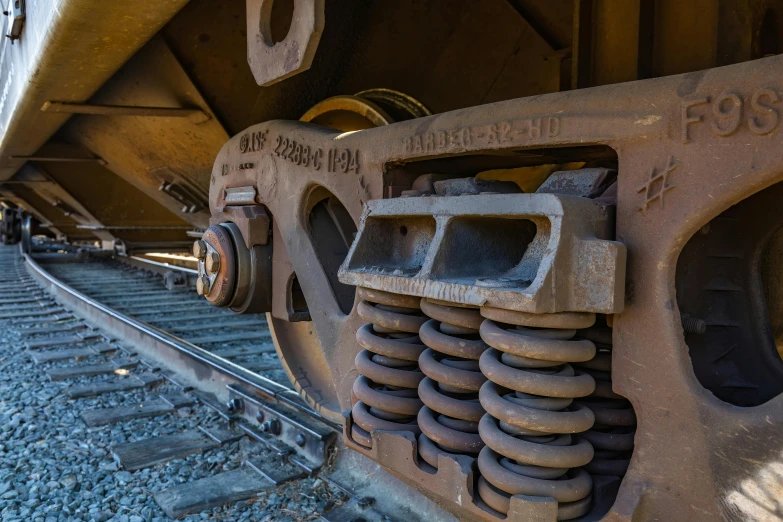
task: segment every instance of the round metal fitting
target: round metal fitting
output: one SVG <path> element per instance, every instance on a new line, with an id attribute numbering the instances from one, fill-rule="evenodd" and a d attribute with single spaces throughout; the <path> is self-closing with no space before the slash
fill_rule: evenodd
<path id="1" fill-rule="evenodd" d="M 265 415 L 263 411 L 262 410 L 258 410 L 255 417 L 257 422 L 262 423 L 264 422 Z"/>
<path id="2" fill-rule="evenodd" d="M 270 433 L 274 435 L 279 435 L 281 431 L 281 422 L 277 419 L 271 419 L 263 423 L 262 427 L 262 431 Z"/>
<path id="3" fill-rule="evenodd" d="M 306 444 L 306 439 L 304 435 L 300 433 L 299 435 L 298 433 L 295 439 L 296 444 L 300 447 L 304 447 Z"/>
<path id="4" fill-rule="evenodd" d="M 207 248 L 205 242 L 202 240 L 198 240 L 194 242 L 192 250 L 193 255 L 198 259 L 204 259 L 207 252 Z"/>
<path id="5" fill-rule="evenodd" d="M 255 273 L 258 269 L 255 265 L 255 253 L 247 248 L 241 232 L 236 224 L 228 222 L 221 225 L 227 232 L 231 238 L 234 247 L 234 251 L 236 262 L 236 277 L 235 290 L 231 299 L 227 306 L 233 310 L 239 312 L 244 312 L 247 305 L 248 299 L 252 300 L 252 294 L 255 290 L 255 285 L 254 281 Z"/>
<path id="6" fill-rule="evenodd" d="M 371 89 L 358 93 L 354 96 L 340 95 L 325 99 L 313 106 L 299 120 L 309 122 L 346 132 L 360 130 L 383 126 L 400 121 L 432 114 L 425 106 L 410 96 L 391 89 Z"/>
<path id="7" fill-rule="evenodd" d="M 201 278 L 198 278 L 196 282 L 196 290 L 198 295 L 204 295 L 204 291 L 205 289 L 203 281 Z"/>
<path id="8" fill-rule="evenodd" d="M 202 292 L 201 295 L 205 295 L 205 296 L 209 293 L 211 286 L 211 282 L 208 276 L 202 274 L 199 280 L 201 283 Z M 197 290 L 198 292 L 198 288 L 197 286 Z"/>
<path id="9" fill-rule="evenodd" d="M 228 401 L 227 407 L 230 412 L 236 413 L 240 413 L 244 408 L 244 401 L 240 398 L 233 398 Z"/>
<path id="10" fill-rule="evenodd" d="M 361 508 L 366 508 L 374 504 L 375 500 L 374 498 L 370 497 L 362 497 L 357 501 L 357 505 Z"/>
<path id="11" fill-rule="evenodd" d="M 205 267 L 208 273 L 213 274 L 217 273 L 219 269 L 220 265 L 220 255 L 216 252 L 209 252 L 205 258 Z"/>
<path id="12" fill-rule="evenodd" d="M 203 294 L 212 305 L 221 307 L 229 305 L 236 291 L 237 285 L 237 257 L 233 239 L 226 227 L 222 225 L 213 225 L 208 228 L 202 239 L 209 255 L 205 253 L 204 258 L 199 264 L 199 272 L 202 279 L 206 278 Z M 213 253 L 217 255 L 220 260 L 217 269 L 213 272 L 208 272 L 206 262 Z"/>

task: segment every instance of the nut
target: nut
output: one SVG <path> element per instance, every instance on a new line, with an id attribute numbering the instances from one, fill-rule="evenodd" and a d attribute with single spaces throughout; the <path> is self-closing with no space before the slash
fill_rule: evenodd
<path id="1" fill-rule="evenodd" d="M 203 282 L 203 281 L 200 277 L 196 282 L 196 290 L 198 295 L 203 295 L 205 294 L 204 290 L 205 288 Z"/>
<path id="2" fill-rule="evenodd" d="M 281 425 L 279 419 L 270 419 L 263 423 L 261 427 L 262 431 L 270 433 L 274 435 L 279 435 L 281 431 Z"/>
<path id="3" fill-rule="evenodd" d="M 364 509 L 369 507 L 375 503 L 375 499 L 371 497 L 363 497 L 359 499 L 358 499 L 357 503 L 358 507 Z"/>
<path id="4" fill-rule="evenodd" d="M 205 267 L 208 272 L 214 274 L 219 270 L 220 264 L 220 255 L 215 252 L 211 252 L 206 255 L 205 262 Z"/>
<path id="5" fill-rule="evenodd" d="M 199 281 L 201 282 L 202 286 L 202 292 L 204 293 L 200 294 L 205 296 L 208 295 L 211 289 L 211 283 L 209 277 L 205 274 L 200 277 Z"/>
<path id="6" fill-rule="evenodd" d="M 241 413 L 244 409 L 244 401 L 240 398 L 233 398 L 228 401 L 227 407 L 230 412 L 237 413 Z"/>
<path id="7" fill-rule="evenodd" d="M 206 243 L 202 240 L 198 240 L 194 242 L 192 251 L 194 256 L 199 259 L 204 259 L 207 252 Z"/>

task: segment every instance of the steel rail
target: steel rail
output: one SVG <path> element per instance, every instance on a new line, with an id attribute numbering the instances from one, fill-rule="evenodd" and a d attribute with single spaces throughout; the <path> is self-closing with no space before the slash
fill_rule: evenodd
<path id="1" fill-rule="evenodd" d="M 325 522 L 365 519 L 370 520 L 391 520 L 382 513 L 406 510 L 412 522 L 424 520 L 453 520 L 433 502 L 383 470 L 374 462 L 359 454 L 348 450 L 341 442 L 340 427 L 302 404 L 291 403 L 299 398 L 294 391 L 212 355 L 199 347 L 118 311 L 76 290 L 50 273 L 31 256 L 23 252 L 20 245 L 18 258 L 23 261 L 24 271 L 34 280 L 25 282 L 26 296 L 33 292 L 45 292 L 67 310 L 72 320 L 79 316 L 87 325 L 100 327 L 102 337 L 132 361 L 138 360 L 138 367 L 145 373 L 154 373 L 207 407 L 215 410 L 228 425 L 275 453 L 280 458 L 300 468 L 303 472 L 284 479 L 279 484 L 306 476 L 317 477 L 348 496 L 344 504 L 335 506 L 320 517 Z M 18 288 L 23 273 L 15 262 L 14 271 L 7 274 L 6 286 Z M 250 458 L 242 464 L 262 474 L 268 473 L 263 461 Z M 216 393 L 229 397 L 228 407 L 217 400 Z M 261 429 L 247 418 L 258 420 Z M 286 424 L 274 426 L 277 419 Z M 95 275 L 100 277 L 100 268 Z"/>
<path id="2" fill-rule="evenodd" d="M 265 377 L 250 371 L 230 361 L 226 360 L 154 326 L 126 315 L 74 289 L 52 276 L 28 254 L 22 254 L 28 273 L 65 306 L 86 320 L 101 326 L 145 357 L 175 373 L 189 385 L 212 394 L 225 403 L 229 398 L 229 385 L 248 387 L 266 401 L 284 405 L 317 420 L 334 431 L 340 432 L 342 428 L 305 404 L 297 393 Z M 190 272 L 190 269 L 166 265 L 168 269 Z M 145 263 L 162 264 L 138 259 Z"/>
<path id="3" fill-rule="evenodd" d="M 116 256 L 114 259 L 127 265 L 144 270 L 148 270 L 162 275 L 169 271 L 180 272 L 189 277 L 198 277 L 198 272 L 197 270 L 168 263 L 151 260 L 136 256 Z"/>

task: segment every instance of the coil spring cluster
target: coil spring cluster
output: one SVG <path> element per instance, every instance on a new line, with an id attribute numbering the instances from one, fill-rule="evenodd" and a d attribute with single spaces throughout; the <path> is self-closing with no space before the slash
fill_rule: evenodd
<path id="1" fill-rule="evenodd" d="M 611 366 L 611 330 L 607 328 L 591 328 L 580 333 L 581 336 L 594 342 L 599 350 L 592 360 L 576 365 L 583 371 L 590 374 L 596 381 L 595 391 L 587 397 L 576 402 L 591 409 L 595 417 L 595 422 L 592 428 L 580 436 L 590 442 L 595 450 L 594 459 L 584 467 L 592 475 L 623 477 L 627 471 L 633 449 L 636 421 L 634 410 L 628 400 L 612 391 Z"/>
<path id="2" fill-rule="evenodd" d="M 574 368 L 571 364 L 592 360 L 596 352 L 596 346 L 587 339 L 573 340 L 577 329 L 587 328 L 595 322 L 595 314 L 584 313 L 529 314 L 485 307 L 480 310 L 485 319 L 480 328 L 481 338 L 491 347 L 480 358 L 480 368 L 489 380 L 482 387 L 479 395 L 481 404 L 487 412 L 479 423 L 479 433 L 486 446 L 479 454 L 478 465 L 481 475 L 478 482 L 478 494 L 488 506 L 501 513 L 508 513 L 511 495 L 553 497 L 558 503 L 558 518 L 562 520 L 575 518 L 588 512 L 591 504 L 592 478 L 582 467 L 592 461 L 594 450 L 589 441 L 572 436 L 589 430 L 594 424 L 594 413 L 588 406 L 574 402 L 575 398 L 587 397 L 594 392 L 596 385 L 592 376 Z"/>
<path id="3" fill-rule="evenodd" d="M 372 447 L 371 431 L 380 430 L 402 430 L 420 433 L 416 418 L 423 404 L 418 395 L 417 389 L 424 376 L 418 365 L 419 358 L 425 348 L 421 343 L 417 332 L 428 319 L 420 313 L 419 298 L 401 295 L 359 287 L 357 292 L 361 300 L 357 310 L 360 317 L 369 322 L 357 331 L 357 341 L 363 349 L 356 356 L 355 365 L 361 376 L 353 384 L 353 405 L 352 409 L 353 425 L 351 435 L 355 442 L 368 448 Z"/>
<path id="4" fill-rule="evenodd" d="M 484 446 L 479 433 L 479 422 L 485 412 L 479 401 L 478 392 L 487 379 L 480 371 L 479 359 L 488 346 L 479 338 L 479 328 L 483 320 L 477 309 L 441 305 L 422 299 L 420 308 L 431 319 L 422 325 L 419 334 L 422 341 L 427 347 L 419 357 L 419 365 L 425 376 L 418 388 L 420 400 L 425 404 L 418 413 L 418 423 L 422 432 L 419 438 L 419 454 L 425 462 L 437 469 L 438 454 L 463 454 L 475 457 Z"/>
<path id="5" fill-rule="evenodd" d="M 558 519 L 565 520 L 584 516 L 591 507 L 593 482 L 591 475 L 624 476 L 630 463 L 636 420 L 631 403 L 611 390 L 611 329 L 594 327 L 595 313 L 532 314 L 486 307 L 479 310 L 359 287 L 359 315 L 369 323 L 358 330 L 357 339 L 363 350 L 355 357 L 360 376 L 354 384 L 352 439 L 365 447 L 372 448 L 372 430 L 405 430 L 418 435 L 420 458 L 436 469 L 439 454 L 476 456 L 479 471 L 478 494 L 486 505 L 502 514 L 509 513 L 511 495 L 550 497 L 558 501 Z"/>

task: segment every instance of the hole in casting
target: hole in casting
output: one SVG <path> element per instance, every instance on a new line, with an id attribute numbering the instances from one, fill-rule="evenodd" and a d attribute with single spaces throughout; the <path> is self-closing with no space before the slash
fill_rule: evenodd
<path id="1" fill-rule="evenodd" d="M 292 24 L 295 4 L 295 0 L 271 0 L 263 3 L 260 19 L 260 29 L 265 41 L 268 45 L 272 46 L 286 39 Z"/>

